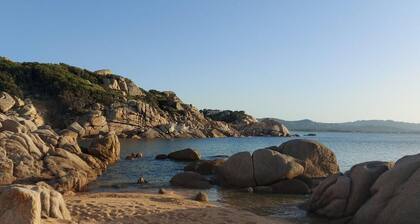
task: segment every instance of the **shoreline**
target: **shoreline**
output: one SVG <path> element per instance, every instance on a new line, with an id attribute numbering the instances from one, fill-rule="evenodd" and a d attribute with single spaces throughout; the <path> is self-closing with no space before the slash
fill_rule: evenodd
<path id="1" fill-rule="evenodd" d="M 186 197 L 172 192 L 167 194 L 157 194 L 137 192 L 112 193 L 108 192 L 84 192 L 71 195 L 64 196 L 68 208 L 72 216 L 73 223 L 88 224 L 92 223 L 96 224 L 109 223 L 169 223 L 183 223 L 187 224 L 191 223 L 215 224 L 242 223 L 281 224 L 289 224 L 289 221 L 267 217 L 257 215 L 251 212 L 226 206 L 215 205 L 214 203 L 198 202 Z M 70 222 L 61 222 L 61 220 L 48 219 L 43 223 L 72 223 Z"/>

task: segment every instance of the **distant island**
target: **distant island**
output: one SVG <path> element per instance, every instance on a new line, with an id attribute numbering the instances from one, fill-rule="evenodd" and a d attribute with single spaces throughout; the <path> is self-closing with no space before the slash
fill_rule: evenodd
<path id="1" fill-rule="evenodd" d="M 278 119 L 273 119 L 285 125 L 291 131 L 323 132 L 351 132 L 374 133 L 420 133 L 420 124 L 416 123 L 401 122 L 397 121 L 389 120 L 363 120 L 351 122 L 335 123 L 326 123 L 318 122 L 307 119 L 295 121 L 289 121 Z"/>

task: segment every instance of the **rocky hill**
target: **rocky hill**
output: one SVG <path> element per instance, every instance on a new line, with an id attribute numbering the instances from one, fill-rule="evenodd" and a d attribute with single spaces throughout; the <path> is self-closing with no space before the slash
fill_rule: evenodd
<path id="1" fill-rule="evenodd" d="M 41 119 L 46 123 L 57 129 L 62 129 L 70 126 L 74 128 L 83 129 L 83 136 L 92 136 L 113 131 L 122 137 L 145 138 L 191 138 L 237 136 L 288 136 L 287 129 L 278 122 L 258 121 L 254 118 L 239 122 L 220 119 L 210 116 L 206 116 L 191 104 L 187 104 L 177 97 L 174 92 L 168 91 L 145 90 L 134 84 L 131 80 L 115 74 L 111 71 L 106 69 L 94 72 L 64 64 L 47 64 L 32 62 L 17 63 L 5 58 L 0 58 L 0 70 L 1 112 L 6 113 L 20 103 L 17 98 L 25 99 L 31 105 L 38 110 Z"/>
<path id="2" fill-rule="evenodd" d="M 296 121 L 288 121 L 277 119 L 273 119 L 287 126 L 290 130 L 295 131 L 302 131 L 315 132 L 319 131 L 344 132 L 352 132 L 375 133 L 420 133 L 420 124 L 413 123 L 401 122 L 389 120 L 364 120 L 351 122 L 337 123 L 328 123 L 316 122 L 308 119 Z"/>

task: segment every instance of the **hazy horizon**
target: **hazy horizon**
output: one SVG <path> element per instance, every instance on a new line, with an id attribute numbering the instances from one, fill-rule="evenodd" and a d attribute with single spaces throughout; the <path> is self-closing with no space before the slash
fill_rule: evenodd
<path id="1" fill-rule="evenodd" d="M 123 4 L 115 2 L 91 1 L 58 2 L 50 0 L 29 2 L 18 0 L 3 3 L 0 23 L 4 31 L 0 37 L 0 55 L 15 61 L 61 62 L 93 70 L 108 68 L 120 75 L 126 76 L 145 89 L 172 90 L 184 101 L 200 108 L 242 110 L 258 118 L 271 117 L 292 121 L 306 119 L 321 122 L 343 122 L 361 120 L 390 120 L 420 123 L 420 40 L 420 1 L 353 1 L 349 2 L 339 1 L 196 1 L 127 1 Z"/>

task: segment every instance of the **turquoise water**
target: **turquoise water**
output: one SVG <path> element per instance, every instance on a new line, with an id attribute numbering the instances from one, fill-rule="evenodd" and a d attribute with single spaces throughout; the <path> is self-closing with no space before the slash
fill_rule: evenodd
<path id="1" fill-rule="evenodd" d="M 166 153 L 185 148 L 198 148 L 205 159 L 210 159 L 215 156 L 222 155 L 228 156 L 240 151 L 250 151 L 269 146 L 277 145 L 295 138 L 272 137 L 246 137 L 244 138 L 189 139 L 157 140 L 138 141 L 134 140 L 121 140 L 122 146 L 121 161 L 111 167 L 89 187 L 91 191 L 150 191 L 155 192 L 157 188 L 163 187 L 168 188 L 170 178 L 178 172 L 181 172 L 187 163 L 183 162 L 176 162 L 168 160 L 160 161 L 153 159 L 158 154 Z M 302 138 L 318 140 L 334 151 L 337 157 L 341 171 L 345 171 L 353 165 L 361 162 L 374 160 L 393 161 L 405 155 L 420 153 L 420 135 L 400 134 L 377 134 L 355 133 L 337 133 L 323 132 L 314 137 L 302 137 Z M 305 212 L 299 209 L 298 205 L 305 200 L 307 196 L 263 195 L 232 191 L 214 188 L 208 191 L 210 199 L 213 202 L 249 210 L 261 215 L 286 218 L 299 223 L 318 223 L 316 219 L 306 217 Z M 131 152 L 142 152 L 144 157 L 138 160 L 123 160 Z M 136 181 L 142 175 L 149 183 L 145 185 L 137 185 Z M 196 192 L 192 190 L 176 189 L 181 194 L 191 195 Z"/>

